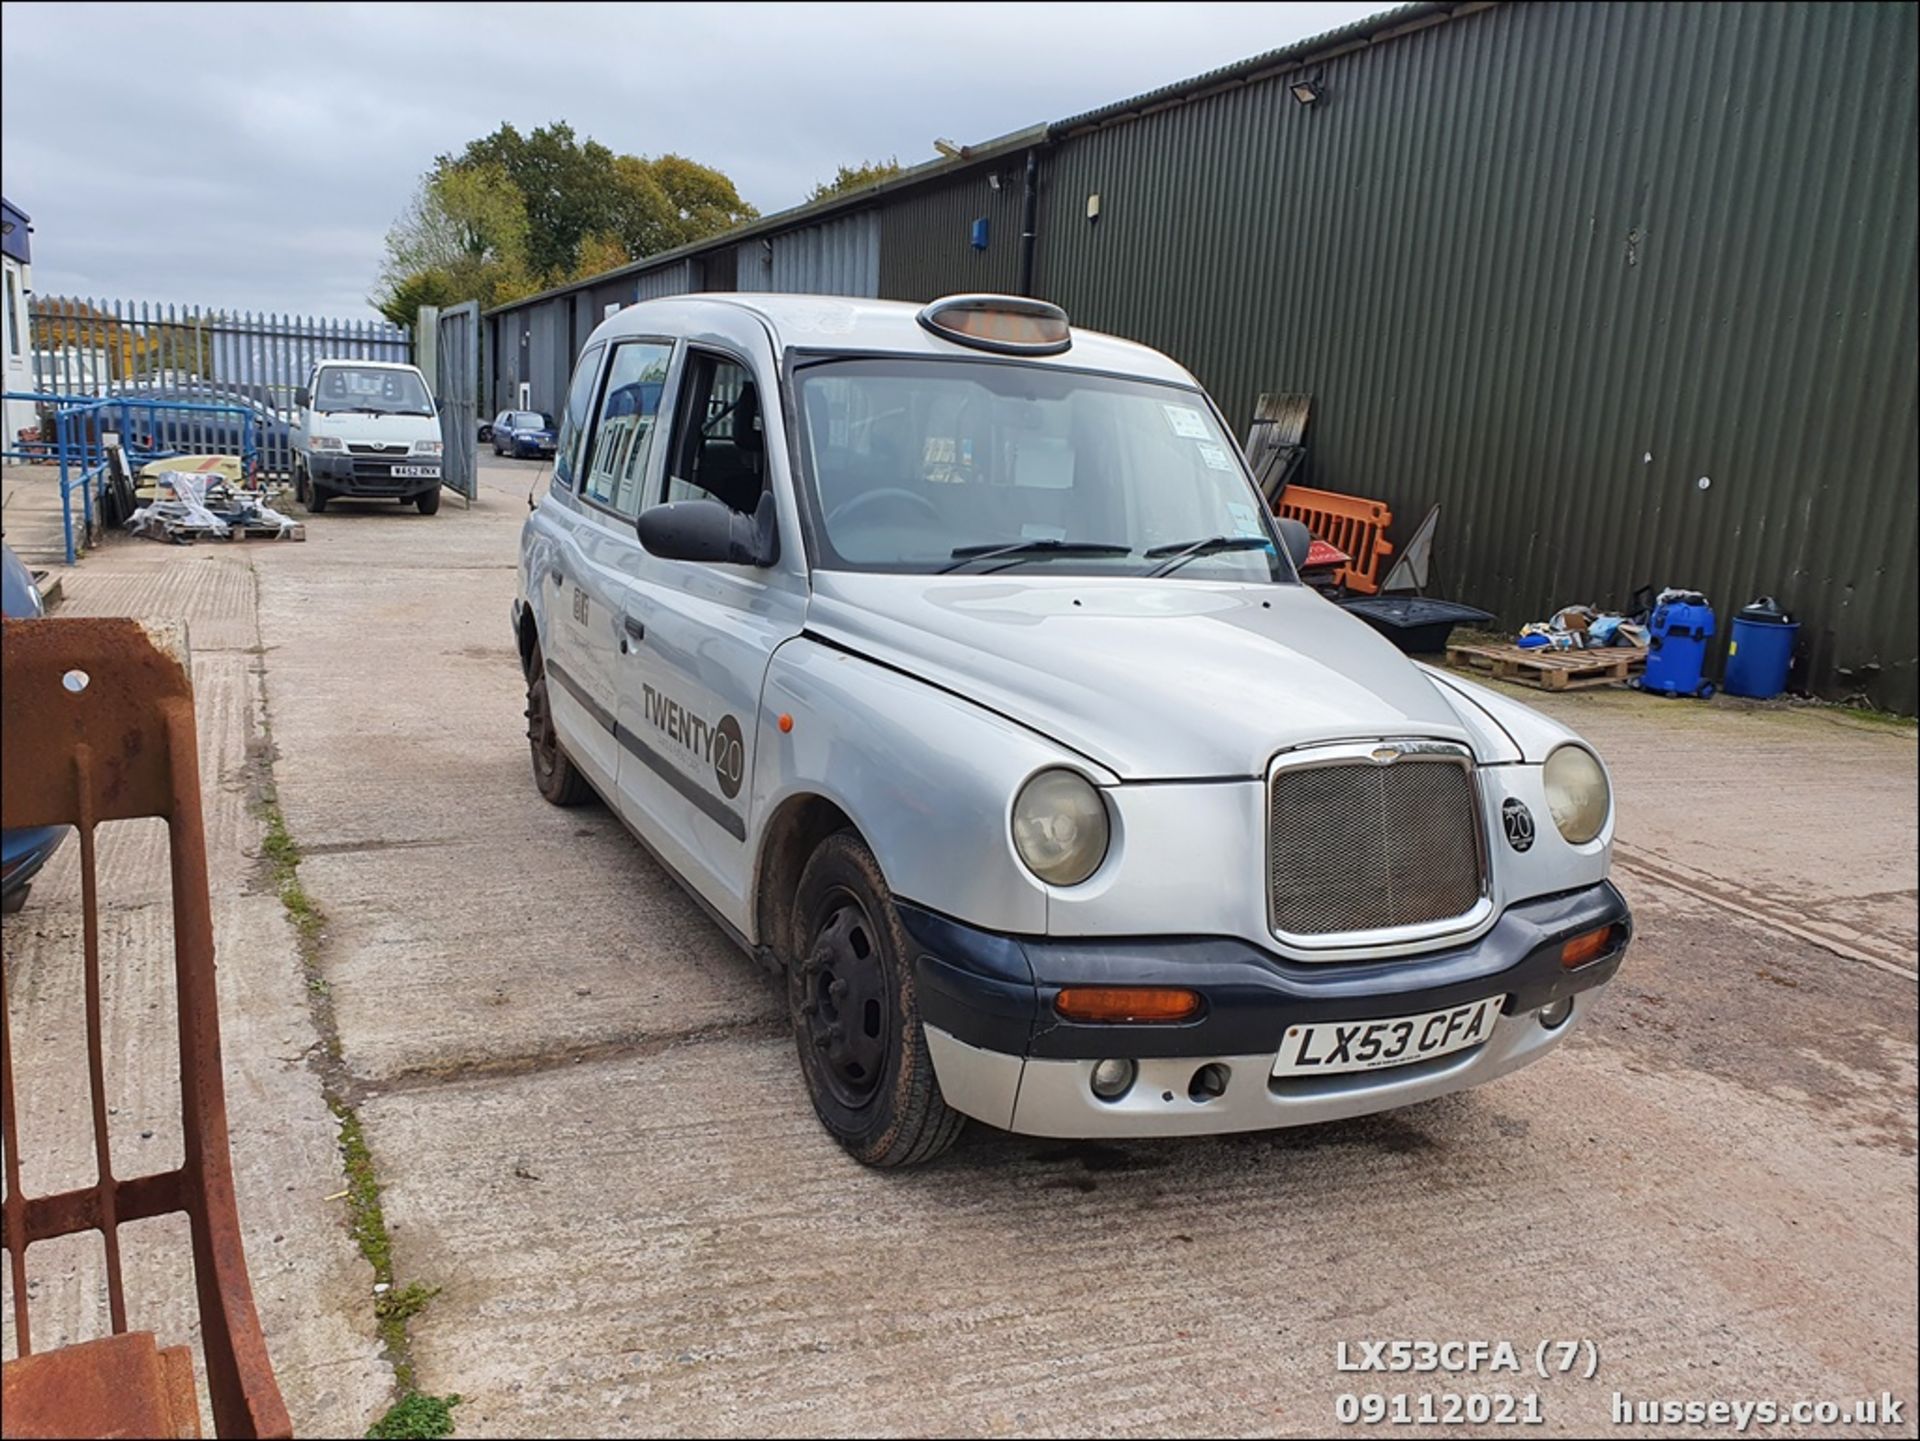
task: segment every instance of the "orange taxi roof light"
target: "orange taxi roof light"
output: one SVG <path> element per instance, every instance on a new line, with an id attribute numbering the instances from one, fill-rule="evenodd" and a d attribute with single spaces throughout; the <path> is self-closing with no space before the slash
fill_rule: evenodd
<path id="1" fill-rule="evenodd" d="M 1007 354 L 1046 355 L 1062 353 L 1072 345 L 1068 317 L 1060 307 L 1030 298 L 993 295 L 967 295 L 942 298 L 927 305 L 918 315 L 920 325 L 940 337 L 978 349 Z"/>

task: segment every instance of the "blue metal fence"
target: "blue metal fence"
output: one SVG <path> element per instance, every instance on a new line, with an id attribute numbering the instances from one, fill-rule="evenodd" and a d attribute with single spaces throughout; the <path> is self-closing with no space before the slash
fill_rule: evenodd
<path id="1" fill-rule="evenodd" d="M 96 536 L 96 508 L 109 470 L 106 436 L 117 436 L 130 470 L 172 455 L 208 452 L 196 443 L 215 433 L 232 439 L 233 444 L 210 452 L 238 456 L 244 475 L 256 474 L 261 461 L 255 410 L 245 405 L 129 396 L 94 397 L 43 392 L 5 392 L 3 399 L 30 402 L 45 409 L 53 425 L 52 443 L 29 451 L 9 450 L 8 455 L 58 467 L 66 562 L 73 565 L 82 547 Z M 80 532 L 76 541 L 74 496 L 80 500 Z"/>

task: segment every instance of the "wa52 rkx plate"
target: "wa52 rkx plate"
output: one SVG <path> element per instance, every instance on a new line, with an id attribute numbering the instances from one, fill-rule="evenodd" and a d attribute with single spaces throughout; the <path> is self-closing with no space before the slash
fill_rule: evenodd
<path id="1" fill-rule="evenodd" d="M 408 465 L 395 465 L 392 469 L 392 473 L 395 477 L 406 478 L 425 478 L 437 476 L 439 472 L 438 466 Z"/>
<path id="2" fill-rule="evenodd" d="M 1500 995 L 1414 1016 L 1355 1021 L 1319 1022 L 1288 1027 L 1273 1069 L 1274 1077 L 1295 1078 L 1392 1067 L 1430 1059 L 1476 1046 L 1490 1038 L 1506 998 Z"/>

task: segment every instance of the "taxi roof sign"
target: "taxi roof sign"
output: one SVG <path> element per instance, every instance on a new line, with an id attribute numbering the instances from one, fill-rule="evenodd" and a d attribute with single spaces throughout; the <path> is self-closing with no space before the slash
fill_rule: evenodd
<path id="1" fill-rule="evenodd" d="M 1014 355 L 1054 355 L 1070 349 L 1071 337 L 1067 313 L 1056 305 L 1025 297 L 976 294 L 945 297 L 929 303 L 916 317 L 925 329 L 943 338 L 981 350 Z"/>

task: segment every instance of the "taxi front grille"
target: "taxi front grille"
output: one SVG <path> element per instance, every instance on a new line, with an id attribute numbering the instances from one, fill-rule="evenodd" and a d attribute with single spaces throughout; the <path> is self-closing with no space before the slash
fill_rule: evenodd
<path id="1" fill-rule="evenodd" d="M 1467 757 L 1448 748 L 1409 752 L 1384 765 L 1367 753 L 1329 763 L 1281 764 L 1272 773 L 1269 785 L 1269 894 L 1272 929 L 1285 936 L 1315 937 L 1435 924 L 1464 916 L 1478 904 L 1486 887 L 1476 786 Z"/>

